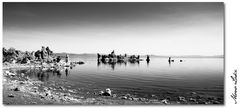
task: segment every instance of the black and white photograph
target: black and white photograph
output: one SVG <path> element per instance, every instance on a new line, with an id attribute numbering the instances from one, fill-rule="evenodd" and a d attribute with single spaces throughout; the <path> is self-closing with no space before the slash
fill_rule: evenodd
<path id="1" fill-rule="evenodd" d="M 225 96 L 229 97 L 230 94 L 225 95 L 225 36 L 224 32 L 225 28 L 225 6 L 224 2 L 2 2 L 2 87 L 2 101 L 3 105 L 92 105 L 160 105 L 217 105 L 224 106 L 225 102 Z"/>

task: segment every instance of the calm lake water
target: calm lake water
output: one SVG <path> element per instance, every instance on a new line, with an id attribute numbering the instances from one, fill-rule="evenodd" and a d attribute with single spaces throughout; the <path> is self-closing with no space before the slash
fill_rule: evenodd
<path id="1" fill-rule="evenodd" d="M 115 93 L 120 94 L 124 94 L 128 93 L 133 94 L 137 96 L 148 97 L 154 95 L 158 96 L 162 96 L 167 94 L 176 93 L 180 94 L 183 93 L 195 92 L 219 97 L 223 97 L 224 93 L 224 58 L 172 58 L 176 61 L 170 64 L 168 62 L 168 58 L 152 58 L 148 65 L 146 61 L 140 61 L 139 63 L 131 64 L 132 63 L 110 65 L 108 64 L 98 64 L 96 58 L 72 58 L 72 61 L 77 61 L 81 60 L 85 62 L 85 64 L 77 66 L 69 70 L 65 70 L 58 73 L 48 73 L 43 77 L 40 78 L 38 74 L 31 74 L 30 77 L 46 82 L 51 81 L 63 81 L 67 82 L 72 85 L 73 88 L 81 88 L 85 89 L 89 91 L 95 91 L 104 90 L 109 87 Z M 180 63 L 180 59 L 184 61 Z"/>

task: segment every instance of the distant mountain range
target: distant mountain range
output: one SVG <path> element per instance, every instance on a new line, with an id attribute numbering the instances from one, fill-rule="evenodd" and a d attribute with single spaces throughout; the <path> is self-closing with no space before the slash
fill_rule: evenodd
<path id="1" fill-rule="evenodd" d="M 85 53 L 79 54 L 69 53 L 64 53 L 66 52 L 62 53 L 54 53 L 58 56 L 66 56 L 66 54 L 67 54 L 71 57 L 97 57 L 97 54 L 89 54 Z"/>
<path id="2" fill-rule="evenodd" d="M 175 56 L 158 55 L 150 55 L 150 57 L 155 58 L 155 57 L 158 58 L 166 58 L 170 57 L 175 58 L 224 58 L 224 55 L 217 55 L 209 56 L 195 55 L 189 55 Z M 83 58 L 88 57 L 97 57 L 97 54 L 91 53 L 74 54 L 74 53 L 65 53 L 66 52 L 62 53 L 54 53 L 58 56 L 66 56 L 66 54 L 67 54 L 71 57 L 85 57 Z M 148 55 L 139 55 L 142 57 L 146 57 Z"/>

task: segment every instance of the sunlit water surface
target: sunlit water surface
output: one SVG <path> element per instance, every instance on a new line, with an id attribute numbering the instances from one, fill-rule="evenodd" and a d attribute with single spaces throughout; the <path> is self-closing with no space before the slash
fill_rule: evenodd
<path id="1" fill-rule="evenodd" d="M 152 58 L 150 62 L 142 61 L 138 63 L 125 63 L 112 65 L 108 64 L 97 63 L 96 58 L 85 57 L 87 58 L 72 58 L 71 61 L 76 61 L 83 60 L 85 64 L 76 66 L 69 70 L 61 71 L 57 73 L 53 72 L 48 72 L 43 75 L 39 75 L 39 73 L 31 73 L 30 77 L 34 79 L 40 80 L 44 82 L 55 81 L 64 81 L 69 83 L 73 85 L 73 88 L 84 88 L 88 90 L 96 90 L 94 91 L 103 90 L 109 88 L 113 90 L 113 92 L 120 94 L 129 93 L 140 96 L 147 97 L 154 95 L 159 96 L 163 95 L 170 92 L 177 93 L 196 92 L 214 96 L 223 97 L 224 91 L 224 58 L 175 58 L 174 57 L 175 61 L 169 64 L 168 62 L 168 58 Z M 184 62 L 180 62 L 181 59 Z"/>

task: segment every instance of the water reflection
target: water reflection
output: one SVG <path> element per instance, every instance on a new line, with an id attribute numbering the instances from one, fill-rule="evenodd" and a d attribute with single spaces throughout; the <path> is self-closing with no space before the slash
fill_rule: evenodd
<path id="1" fill-rule="evenodd" d="M 20 75 L 22 73 L 29 73 L 25 75 L 29 76 L 31 78 L 35 78 L 41 81 L 47 81 L 51 79 L 52 78 L 56 78 L 54 77 L 60 78 L 64 77 L 63 74 L 64 76 L 64 72 L 65 73 L 65 77 L 68 77 L 70 74 L 70 70 L 73 68 L 71 67 L 63 67 L 65 68 L 58 69 L 54 68 L 56 69 L 49 69 L 43 68 L 35 69 L 20 71 Z"/>
<path id="2" fill-rule="evenodd" d="M 66 67 L 65 72 L 66 78 L 70 73 L 70 71 L 68 71 L 72 68 L 69 69 L 67 68 Z"/>
<path id="3" fill-rule="evenodd" d="M 37 75 L 38 80 L 44 81 L 48 81 L 49 79 L 49 74 L 50 73 L 46 72 L 40 71 L 42 72 L 38 72 Z"/>
<path id="4" fill-rule="evenodd" d="M 149 66 L 149 62 L 151 61 L 147 61 L 147 68 Z"/>
<path id="5" fill-rule="evenodd" d="M 111 62 L 97 61 L 97 65 L 98 67 L 102 65 L 110 66 L 112 70 L 114 70 L 116 66 L 116 65 L 123 66 L 121 65 L 127 66 L 127 64 L 132 65 L 138 65 L 139 66 L 140 65 L 140 61 L 125 61 Z"/>
<path id="6" fill-rule="evenodd" d="M 54 74 L 56 72 L 57 73 L 57 77 L 61 78 L 61 74 L 62 76 L 61 71 L 63 70 L 59 70 L 55 69 L 57 70 L 53 71 Z"/>

